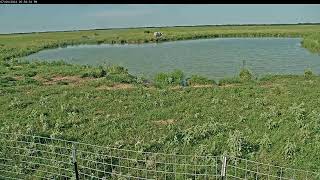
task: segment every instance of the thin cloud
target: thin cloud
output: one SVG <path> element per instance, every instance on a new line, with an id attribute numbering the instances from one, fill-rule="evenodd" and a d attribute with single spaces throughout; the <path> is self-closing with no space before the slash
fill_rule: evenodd
<path id="1" fill-rule="evenodd" d="M 92 17 L 115 18 L 124 18 L 140 16 L 150 15 L 150 14 L 154 13 L 154 11 L 148 10 L 110 10 L 106 11 L 102 11 L 88 14 Z"/>

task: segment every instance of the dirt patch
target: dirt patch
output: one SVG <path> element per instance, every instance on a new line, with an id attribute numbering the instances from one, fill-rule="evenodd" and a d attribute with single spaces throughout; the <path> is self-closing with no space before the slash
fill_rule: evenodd
<path id="1" fill-rule="evenodd" d="M 131 84 L 127 84 L 121 83 L 120 84 L 116 84 L 112 86 L 101 86 L 97 87 L 97 89 L 102 90 L 114 90 L 125 89 L 129 89 L 138 88 Z M 195 88 L 205 88 L 214 87 L 211 85 L 193 85 L 195 86 L 190 86 L 188 87 Z M 170 89 L 174 90 L 179 89 L 183 89 L 183 87 L 179 86 L 173 86 L 175 87 L 170 87 Z M 155 87 L 151 86 L 147 87 L 143 87 L 146 89 L 156 89 Z"/>
<path id="2" fill-rule="evenodd" d="M 239 86 L 239 84 L 223 84 L 225 85 L 220 85 L 217 87 L 226 88 Z"/>
<path id="3" fill-rule="evenodd" d="M 262 85 L 261 86 L 261 87 L 266 88 L 273 88 L 275 86 L 271 84 L 264 84 Z"/>
<path id="4" fill-rule="evenodd" d="M 262 84 L 259 86 L 266 88 L 270 88 L 281 87 L 281 85 L 280 84 L 272 83 L 265 83 L 267 84 Z"/>
<path id="5" fill-rule="evenodd" d="M 33 77 L 34 80 L 35 78 L 35 80 L 43 82 L 47 80 L 45 79 L 44 78 L 37 75 Z"/>
<path id="6" fill-rule="evenodd" d="M 95 110 L 95 115 L 100 115 L 104 114 L 104 111 L 102 110 L 97 110 L 96 112 Z"/>
<path id="7" fill-rule="evenodd" d="M 23 80 L 25 78 L 22 76 L 15 76 L 14 79 L 17 80 Z"/>
<path id="8" fill-rule="evenodd" d="M 168 125 L 173 124 L 177 121 L 173 119 L 168 119 L 166 120 L 161 120 L 155 121 L 153 122 L 157 125 Z"/>
<path id="9" fill-rule="evenodd" d="M 87 80 L 78 76 L 57 76 L 50 79 L 52 80 L 48 82 L 49 84 L 52 83 L 54 84 L 60 82 L 65 82 L 69 83 L 76 84 L 86 81 Z"/>
<path id="10" fill-rule="evenodd" d="M 35 75 L 34 79 L 39 81 L 43 82 L 43 84 L 47 85 L 51 85 L 55 84 L 62 83 L 62 82 L 68 84 L 80 84 L 86 81 L 90 80 L 90 78 L 82 78 L 79 76 L 56 76 L 49 79 L 46 79 L 42 77 L 36 76 Z"/>
<path id="11" fill-rule="evenodd" d="M 213 87 L 213 85 L 207 85 L 209 84 L 205 85 L 196 85 L 190 86 L 196 88 L 201 88 L 206 87 L 204 88 Z"/>
<path id="12" fill-rule="evenodd" d="M 193 85 L 191 86 L 186 86 L 186 87 L 193 88 L 210 88 L 215 86 L 211 85 Z M 176 86 L 169 88 L 174 90 L 178 89 L 183 89 L 184 87 L 180 86 Z"/>
<path id="13" fill-rule="evenodd" d="M 135 86 L 131 84 L 119 83 L 121 84 L 116 84 L 112 86 L 101 86 L 97 87 L 97 89 L 102 90 L 112 90 L 127 89 L 133 89 L 134 87 Z"/>

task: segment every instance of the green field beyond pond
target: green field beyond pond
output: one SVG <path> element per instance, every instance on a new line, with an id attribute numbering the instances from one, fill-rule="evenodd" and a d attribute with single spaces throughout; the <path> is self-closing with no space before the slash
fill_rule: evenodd
<path id="1" fill-rule="evenodd" d="M 22 57 L 47 48 L 63 47 L 68 45 L 85 44 L 99 44 L 108 43 L 112 44 L 117 43 L 141 43 L 156 42 L 156 40 L 153 36 L 153 32 L 159 31 L 164 33 L 165 37 L 160 41 L 168 41 L 192 39 L 226 37 L 304 37 L 303 46 L 312 51 L 320 51 L 319 35 L 320 29 L 320 25 L 266 25 L 264 26 L 205 26 L 183 27 L 144 28 L 126 29 L 94 30 L 75 31 L 65 32 L 54 32 L 38 33 L 22 34 L 0 35 L 0 59 L 9 59 L 13 57 Z"/>
<path id="2" fill-rule="evenodd" d="M 165 40 L 175 40 L 214 37 L 264 36 L 303 37 L 303 46 L 313 51 L 319 51 L 319 36 L 313 33 L 320 31 L 320 25 L 290 25 L 286 26 L 253 26 L 185 27 L 128 29 L 20 34 L 0 36 L 1 51 L 0 72 L 0 132 L 15 132 L 80 141 L 95 144 L 135 150 L 184 154 L 215 155 L 226 154 L 272 164 L 316 171 L 320 171 L 320 76 L 309 71 L 300 72 L 305 75 L 273 75 L 256 78 L 247 69 L 243 69 L 237 77 L 224 79 L 217 82 L 193 74 L 187 82 L 182 82 L 184 75 L 181 71 L 157 74 L 152 80 L 130 75 L 126 69 L 118 66 L 99 67 L 67 64 L 60 62 L 19 62 L 12 57 L 21 57 L 46 48 L 85 43 L 93 44 L 100 43 L 140 43 L 154 41 L 152 31 L 161 31 L 165 33 Z M 182 88 L 181 83 L 188 86 Z"/>

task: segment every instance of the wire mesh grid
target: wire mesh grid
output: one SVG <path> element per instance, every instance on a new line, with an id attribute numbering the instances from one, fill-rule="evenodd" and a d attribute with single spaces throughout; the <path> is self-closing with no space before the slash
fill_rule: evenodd
<path id="1" fill-rule="evenodd" d="M 171 154 L 144 152 L 107 147 L 100 146 L 77 142 L 37 136 L 7 133 L 0 133 L 0 179 L 104 179 L 145 179 L 184 180 L 188 179 L 197 180 L 240 179 L 266 179 L 270 180 L 279 179 L 319 179 L 319 173 L 288 168 L 259 163 L 254 161 L 228 156 L 208 156 L 186 155 Z M 228 159 L 223 162 L 223 158 Z"/>
<path id="2" fill-rule="evenodd" d="M 48 138 L 44 137 L 15 134 L 0 133 L 0 145 L 1 143 L 0 151 L 0 173 L 3 178 L 26 179 L 69 179 L 73 177 L 73 166 L 70 160 L 70 156 L 72 148 L 71 146 L 72 144 L 67 141 Z"/>
<path id="3" fill-rule="evenodd" d="M 235 157 L 227 156 L 228 157 L 226 177 L 228 179 L 230 176 L 230 179 L 254 179 L 258 180 L 262 179 L 271 180 L 308 180 L 316 180 L 320 179 L 320 174 L 315 172 L 296 169 L 284 167 L 261 163 L 245 159 Z"/>
<path id="4" fill-rule="evenodd" d="M 81 143 L 77 143 L 77 158 L 79 165 L 79 169 L 80 177 L 85 178 L 92 177 L 96 178 L 117 179 L 120 177 L 131 179 L 217 179 L 219 175 L 220 167 L 219 165 L 220 157 L 210 156 L 202 156 L 180 155 L 156 153 L 133 151 L 107 147 L 95 146 Z"/>

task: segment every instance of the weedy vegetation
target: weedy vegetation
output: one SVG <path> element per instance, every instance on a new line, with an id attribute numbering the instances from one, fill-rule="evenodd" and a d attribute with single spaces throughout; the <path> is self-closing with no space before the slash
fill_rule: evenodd
<path id="1" fill-rule="evenodd" d="M 73 140 L 105 146 L 145 151 L 184 154 L 193 154 L 220 155 L 225 153 L 235 156 L 267 163 L 319 171 L 320 143 L 320 76 L 307 69 L 303 75 L 272 75 L 256 78 L 249 69 L 243 68 L 235 77 L 222 79 L 218 82 L 196 75 L 188 77 L 180 70 L 158 74 L 151 80 L 131 75 L 126 68 L 118 66 L 92 66 L 68 64 L 62 61 L 52 62 L 24 62 L 14 59 L 45 49 L 77 44 L 118 43 L 134 43 L 153 42 L 153 31 L 163 31 L 165 36 L 162 41 L 202 38 L 225 37 L 303 37 L 302 45 L 308 49 L 318 51 L 315 32 L 320 30 L 320 25 L 300 25 L 284 26 L 280 26 L 196 27 L 149 28 L 107 30 L 91 30 L 85 31 L 0 35 L 0 131 L 29 134 Z"/>

